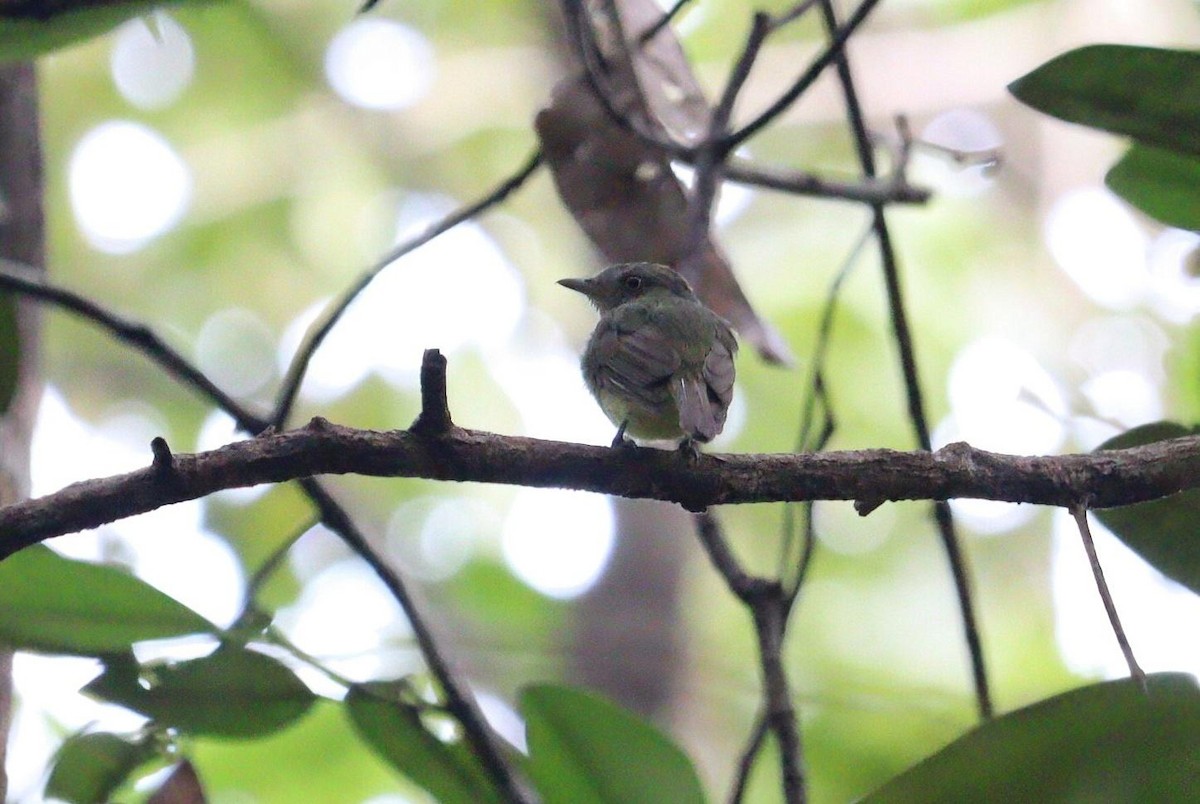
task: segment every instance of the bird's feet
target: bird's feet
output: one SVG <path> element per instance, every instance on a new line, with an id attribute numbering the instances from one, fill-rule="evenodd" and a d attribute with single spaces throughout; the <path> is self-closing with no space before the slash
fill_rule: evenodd
<path id="1" fill-rule="evenodd" d="M 618 449 L 627 450 L 636 448 L 636 444 L 625 437 L 628 421 L 626 420 L 619 425 L 617 432 L 611 444 L 611 449 Z"/>
<path id="2" fill-rule="evenodd" d="M 679 454 L 690 464 L 698 463 L 700 455 L 699 442 L 690 436 L 686 436 L 680 443 L 678 449 Z"/>

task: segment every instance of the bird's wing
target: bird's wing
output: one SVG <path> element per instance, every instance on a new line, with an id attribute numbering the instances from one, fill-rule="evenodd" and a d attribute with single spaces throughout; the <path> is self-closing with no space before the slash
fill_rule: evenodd
<path id="1" fill-rule="evenodd" d="M 702 373 L 711 400 L 722 408 L 720 417 L 723 424 L 724 418 L 724 410 L 731 403 L 735 376 L 735 367 L 733 357 L 737 349 L 737 345 L 730 330 L 723 323 L 719 321 L 717 341 L 706 357 Z"/>
<path id="2" fill-rule="evenodd" d="M 656 410 L 669 401 L 671 394 L 668 385 L 671 377 L 681 366 L 681 357 L 661 330 L 647 320 L 625 321 L 614 317 L 597 329 L 591 349 L 593 353 L 593 379 L 600 388 L 614 387 L 632 402 L 649 410 Z"/>

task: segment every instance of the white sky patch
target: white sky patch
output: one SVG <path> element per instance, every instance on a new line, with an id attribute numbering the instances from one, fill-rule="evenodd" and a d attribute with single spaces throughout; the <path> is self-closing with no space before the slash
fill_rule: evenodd
<path id="1" fill-rule="evenodd" d="M 375 18 L 359 18 L 348 24 L 333 37 L 326 52 L 325 63 L 326 77 L 336 93 L 348 103 L 368 109 L 387 110 L 401 109 L 415 104 L 427 95 L 434 81 L 436 70 L 434 48 L 419 32 L 397 21 Z"/>
<path id="2" fill-rule="evenodd" d="M 182 219 L 192 195 L 192 177 L 188 167 L 173 147 L 159 133 L 140 123 L 112 120 L 100 124 L 83 135 L 71 155 L 68 172 L 69 192 L 73 211 L 79 227 L 90 244 L 101 251 L 117 254 L 133 252 L 172 228 Z"/>
<path id="3" fill-rule="evenodd" d="M 406 501 L 397 508 L 387 526 L 386 533 L 387 553 L 410 575 L 424 581 L 434 582 L 446 580 L 459 571 L 475 553 L 480 543 L 489 540 L 499 527 L 500 516 L 491 506 L 482 501 L 464 497 L 447 498 L 430 496 Z"/>
<path id="4" fill-rule="evenodd" d="M 386 267 L 344 314 L 311 361 L 302 392 L 305 398 L 324 403 L 342 396 L 375 370 L 390 384 L 407 390 L 418 388 L 421 356 L 426 348 L 438 348 L 447 356 L 466 348 L 499 348 L 512 337 L 527 307 L 522 279 L 485 229 L 474 222 L 465 222 Z M 457 206 L 446 197 L 408 194 L 397 211 L 398 244 Z M 323 301 L 307 309 L 286 328 L 278 354 L 281 367 L 287 367 L 310 324 L 317 320 L 329 302 Z"/>
<path id="5" fill-rule="evenodd" d="M 600 445 L 611 443 L 615 428 L 604 415 L 588 390 L 581 372 L 579 354 L 567 344 L 566 338 L 556 321 L 537 310 L 530 310 L 510 341 L 485 349 L 485 364 L 489 372 L 517 409 L 522 419 L 522 434 L 532 437 L 588 443 Z"/>
<path id="6" fill-rule="evenodd" d="M 241 308 L 228 308 L 216 312 L 207 318 L 198 334 L 195 346 L 196 361 L 202 372 L 219 387 L 234 398 L 247 398 L 265 388 L 276 376 L 274 334 L 262 319 L 254 312 Z"/>
<path id="7" fill-rule="evenodd" d="M 561 599 L 573 598 L 589 589 L 600 576 L 607 562 L 614 543 L 614 521 L 610 505 L 604 496 L 584 492 L 552 489 L 524 488 L 516 496 L 503 529 L 501 541 L 504 558 L 514 574 L 531 587 L 546 596 Z"/>
<path id="8" fill-rule="evenodd" d="M 991 118 L 979 110 L 968 108 L 955 108 L 937 115 L 920 131 L 919 140 L 968 155 L 975 154 L 983 155 L 1003 147 L 1004 143 L 1002 134 Z M 984 162 L 962 164 L 954 160 L 950 154 L 918 148 L 914 156 L 914 168 L 919 178 L 937 187 L 938 191 L 957 197 L 975 197 L 988 190 L 994 183 L 995 165 Z"/>
<path id="9" fill-rule="evenodd" d="M 1200 263 L 1197 253 L 1200 248 L 1200 234 L 1176 229 L 1168 229 L 1155 238 L 1151 245 L 1149 257 L 1151 277 L 1152 305 L 1156 313 L 1173 323 L 1185 323 L 1193 319 L 1200 311 L 1200 276 L 1196 275 L 1194 266 Z"/>
<path id="10" fill-rule="evenodd" d="M 280 611 L 277 621 L 292 641 L 303 650 L 322 659 L 323 663 L 340 673 L 357 680 L 374 679 L 382 670 L 382 649 L 386 641 L 408 638 L 412 631 L 389 593 L 372 571 L 355 557 L 335 562 L 307 581 L 299 599 L 295 604 Z"/>
<path id="11" fill-rule="evenodd" d="M 122 96 L 133 105 L 145 109 L 156 109 L 168 106 L 176 100 L 192 82 L 195 70 L 195 54 L 191 40 L 186 31 L 165 11 L 157 10 L 144 17 L 139 17 L 123 24 L 116 30 L 111 58 L 111 70 L 114 83 Z"/>
<path id="12" fill-rule="evenodd" d="M 948 395 L 955 424 L 954 438 L 984 449 L 1017 454 L 1052 454 L 1061 446 L 1064 436 L 1063 420 L 1068 413 L 1063 394 L 1057 383 L 1040 365 L 1034 357 L 1013 343 L 997 338 L 985 338 L 969 344 L 960 351 L 954 360 L 948 375 Z"/>
<path id="13" fill-rule="evenodd" d="M 1143 373 L 1128 370 L 1115 370 L 1096 375 L 1082 384 L 1080 391 L 1088 400 L 1097 416 L 1103 419 L 1116 422 L 1127 428 L 1162 419 L 1164 415 L 1164 404 L 1158 389 Z"/>
<path id="14" fill-rule="evenodd" d="M 1146 257 L 1148 245 L 1147 239 L 1127 207 L 1109 191 L 1099 187 L 1089 187 L 1068 191 L 1054 202 L 1044 222 L 1044 236 L 1050 252 L 1057 263 L 1084 293 L 1099 305 L 1112 309 L 1127 309 L 1141 302 L 1147 294 L 1149 282 Z"/>
<path id="15" fill-rule="evenodd" d="M 955 358 L 948 376 L 948 393 L 952 415 L 936 428 L 933 437 L 935 449 L 954 441 L 965 441 L 975 447 L 992 451 L 1028 455 L 1052 455 L 1062 447 L 1066 433 L 1067 406 L 1059 386 L 1032 356 L 1014 344 L 998 338 L 985 338 L 966 345 Z M 1037 513 L 1034 507 L 987 500 L 957 499 L 950 502 L 955 512 L 971 529 L 987 534 L 1006 532 L 1027 522 Z"/>

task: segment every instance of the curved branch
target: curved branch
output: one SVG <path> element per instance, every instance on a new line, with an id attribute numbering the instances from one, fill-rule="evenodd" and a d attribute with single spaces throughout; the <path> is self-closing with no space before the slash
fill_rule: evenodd
<path id="1" fill-rule="evenodd" d="M 1048 457 L 1011 456 L 979 450 L 959 441 L 934 452 L 879 449 L 809 454 L 701 455 L 694 461 L 669 450 L 612 448 L 500 435 L 453 427 L 441 435 L 427 436 L 404 430 L 382 432 L 344 427 L 316 418 L 303 428 L 234 443 L 208 452 L 175 455 L 169 471 L 152 466 L 127 474 L 75 483 L 53 494 L 0 509 L 0 560 L 30 544 L 227 489 L 329 474 L 350 474 L 579 489 L 628 497 L 672 501 L 697 512 L 710 505 L 823 499 L 856 500 L 864 513 L 887 501 L 965 497 L 1056 506 L 1102 508 L 1141 502 L 1200 487 L 1200 436 L 1190 436 L 1127 449 Z"/>
<path id="2" fill-rule="evenodd" d="M 464 222 L 470 220 L 489 208 L 499 204 L 523 185 L 542 164 L 541 150 L 535 150 L 515 172 L 478 200 L 456 210 L 430 225 L 419 234 L 394 248 L 367 270 L 328 307 L 319 322 L 312 327 L 291 361 L 277 398 L 271 421 L 276 428 L 283 429 L 292 410 L 309 365 L 314 354 L 351 304 L 382 271 L 397 260 Z"/>

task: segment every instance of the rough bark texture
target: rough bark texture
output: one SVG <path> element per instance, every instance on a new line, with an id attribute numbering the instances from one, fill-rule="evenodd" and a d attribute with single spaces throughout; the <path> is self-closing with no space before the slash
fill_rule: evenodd
<path id="1" fill-rule="evenodd" d="M 44 226 L 36 78 L 32 62 L 0 65 L 0 256 L 40 268 L 44 262 Z M 40 390 L 37 363 L 37 310 L 33 303 L 0 293 L 0 305 L 15 305 L 19 345 L 16 392 L 6 410 L 0 411 L 0 504 L 7 505 L 26 498 L 29 492 L 29 443 Z M 11 652 L 0 649 L 0 801 L 7 800 L 6 749 L 12 706 Z"/>
<path id="2" fill-rule="evenodd" d="M 172 455 L 160 444 L 148 469 L 73 484 L 52 495 L 0 508 L 0 559 L 43 539 L 85 529 L 221 490 L 325 474 L 354 474 L 581 489 L 627 497 L 672 501 L 697 512 L 711 505 L 824 499 L 855 500 L 863 514 L 886 501 L 965 497 L 1068 507 L 1104 508 L 1155 499 L 1200 486 L 1200 435 L 1173 439 L 1130 449 L 1048 457 L 1009 456 L 982 451 L 959 441 L 934 452 L 879 449 L 811 454 L 747 454 L 699 455 L 640 448 L 611 448 L 499 435 L 454 427 L 437 435 L 352 429 L 317 418 L 303 428 L 231 444 L 209 452 Z"/>

